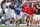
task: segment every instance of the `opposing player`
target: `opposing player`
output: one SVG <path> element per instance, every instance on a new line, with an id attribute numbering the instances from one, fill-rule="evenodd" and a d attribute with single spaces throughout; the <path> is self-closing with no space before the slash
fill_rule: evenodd
<path id="1" fill-rule="evenodd" d="M 20 8 L 20 3 L 18 2 L 16 3 L 15 4 L 14 8 L 15 12 L 15 16 L 16 20 L 15 24 L 17 25 L 19 23 L 17 22 L 21 20 L 20 15 L 19 6 Z"/>
<path id="2" fill-rule="evenodd" d="M 7 16 L 5 13 L 5 9 L 4 11 L 5 8 L 6 0 L 0 0 L 0 16 L 5 16 L 3 15 Z"/>
<path id="3" fill-rule="evenodd" d="M 7 18 L 7 23 L 8 21 L 7 25 L 9 24 L 10 25 L 10 18 L 14 18 L 12 17 L 14 16 L 11 17 L 11 13 L 9 16 L 9 11 L 5 12 L 6 8 L 5 10 L 6 6 L 5 8 L 6 2 L 6 0 L 0 0 L 0 16 L 3 16 L 6 20 Z M 10 10 L 9 8 L 8 10 Z M 8 26 L 8 27 L 9 27 L 9 26 Z"/>
<path id="4" fill-rule="evenodd" d="M 14 14 L 13 16 L 14 10 L 13 11 L 14 7 L 14 2 L 12 1 L 7 3 L 6 2 L 6 6 L 9 8 L 5 8 L 9 11 L 6 12 L 8 16 L 10 19 L 11 20 L 12 18 L 12 23 L 14 26 Z"/>

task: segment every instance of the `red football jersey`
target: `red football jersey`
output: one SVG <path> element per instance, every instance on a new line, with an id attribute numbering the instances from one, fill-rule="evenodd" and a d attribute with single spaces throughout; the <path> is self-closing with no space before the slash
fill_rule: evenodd
<path id="1" fill-rule="evenodd" d="M 28 9 L 27 12 L 30 16 L 33 12 L 33 7 L 32 7 Z"/>
<path id="2" fill-rule="evenodd" d="M 22 9 L 22 12 L 27 12 L 28 5 L 26 4 L 27 5 L 23 4 L 21 5 Z"/>

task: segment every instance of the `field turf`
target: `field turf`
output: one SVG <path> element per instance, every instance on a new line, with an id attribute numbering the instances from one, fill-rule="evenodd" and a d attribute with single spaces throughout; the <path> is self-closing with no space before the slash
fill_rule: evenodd
<path id="1" fill-rule="evenodd" d="M 9 26 L 12 27 L 40 27 L 40 26 Z M 8 27 L 6 26 L 0 26 L 1 27 Z"/>

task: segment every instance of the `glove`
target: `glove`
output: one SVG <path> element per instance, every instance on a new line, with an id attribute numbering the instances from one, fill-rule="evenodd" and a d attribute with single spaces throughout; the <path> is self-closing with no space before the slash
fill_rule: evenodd
<path id="1" fill-rule="evenodd" d="M 5 14 L 5 11 L 3 11 L 3 14 Z"/>
<path id="2" fill-rule="evenodd" d="M 3 11 L 3 14 L 5 14 L 4 8 L 2 11 Z"/>

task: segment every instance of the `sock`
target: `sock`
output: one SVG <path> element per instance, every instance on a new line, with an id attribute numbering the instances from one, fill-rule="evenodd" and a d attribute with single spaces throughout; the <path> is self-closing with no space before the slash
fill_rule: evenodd
<path id="1" fill-rule="evenodd" d="M 27 21 L 24 22 L 27 24 Z"/>
<path id="2" fill-rule="evenodd" d="M 16 22 L 15 23 L 16 25 Z"/>
<path id="3" fill-rule="evenodd" d="M 10 21 L 7 21 L 7 27 L 11 26 L 10 25 Z"/>
<path id="4" fill-rule="evenodd" d="M 37 25 L 38 27 L 38 24 Z"/>

